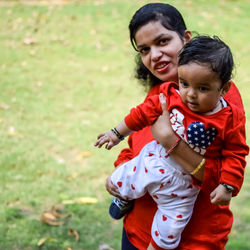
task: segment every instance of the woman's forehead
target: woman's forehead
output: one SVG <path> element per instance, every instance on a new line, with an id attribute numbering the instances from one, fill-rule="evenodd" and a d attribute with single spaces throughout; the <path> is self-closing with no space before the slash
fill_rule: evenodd
<path id="1" fill-rule="evenodd" d="M 177 32 L 170 30 L 163 26 L 160 21 L 152 21 L 140 27 L 135 34 L 135 40 L 137 45 L 141 44 L 139 43 L 144 43 L 145 41 L 154 40 L 158 37 L 163 35 L 178 36 Z"/>

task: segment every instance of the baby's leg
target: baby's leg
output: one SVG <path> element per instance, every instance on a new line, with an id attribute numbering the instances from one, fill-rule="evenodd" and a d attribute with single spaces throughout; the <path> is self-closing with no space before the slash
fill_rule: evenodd
<path id="1" fill-rule="evenodd" d="M 145 166 L 145 159 L 150 152 L 152 154 L 150 143 L 145 145 L 138 156 L 127 162 L 123 164 L 115 170 L 111 176 L 111 180 L 114 185 L 118 187 L 119 192 L 124 199 L 134 199 L 142 197 L 146 192 L 149 185 L 154 181 L 148 170 Z"/>
<path id="2" fill-rule="evenodd" d="M 161 247 L 165 249 L 173 249 L 177 248 L 180 242 L 182 232 L 191 217 L 192 213 L 192 207 L 190 208 L 179 209 L 173 208 L 169 210 L 158 209 L 155 215 L 152 226 L 151 231 L 152 237 L 156 245 Z"/>

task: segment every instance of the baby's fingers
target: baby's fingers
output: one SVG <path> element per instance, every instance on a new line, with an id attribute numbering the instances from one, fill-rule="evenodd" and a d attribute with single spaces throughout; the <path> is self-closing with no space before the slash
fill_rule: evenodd
<path id="1" fill-rule="evenodd" d="M 103 144 L 104 144 L 109 141 L 107 137 L 103 136 L 99 138 L 94 144 L 94 146 L 99 147 L 97 148 L 101 148 Z"/>

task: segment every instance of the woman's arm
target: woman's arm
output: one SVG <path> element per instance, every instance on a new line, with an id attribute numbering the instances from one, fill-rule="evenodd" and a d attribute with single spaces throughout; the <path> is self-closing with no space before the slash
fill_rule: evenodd
<path id="1" fill-rule="evenodd" d="M 169 114 L 166 108 L 166 98 L 160 95 L 160 100 L 163 112 L 161 116 L 157 120 L 151 127 L 152 134 L 155 139 L 158 140 L 161 145 L 168 150 L 174 145 L 177 139 L 177 136 L 172 129 L 170 122 Z M 204 158 L 199 154 L 193 151 L 187 144 L 187 143 L 182 140 L 180 142 L 174 149 L 170 154 L 175 160 L 178 163 L 186 170 L 191 173 L 197 168 Z M 203 179 L 204 171 L 204 166 L 202 166 L 193 176 L 200 181 L 204 180 Z"/>

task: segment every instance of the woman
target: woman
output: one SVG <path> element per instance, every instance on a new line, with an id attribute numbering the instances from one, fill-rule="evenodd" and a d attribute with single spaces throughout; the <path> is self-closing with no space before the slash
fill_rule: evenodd
<path id="1" fill-rule="evenodd" d="M 177 82 L 178 78 L 177 67 L 177 60 L 178 54 L 184 44 L 191 39 L 191 32 L 187 30 L 183 19 L 181 15 L 174 7 L 167 4 L 162 4 L 155 3 L 145 5 L 136 12 L 129 25 L 131 42 L 134 48 L 139 52 L 137 73 L 140 80 L 141 78 L 145 86 L 149 86 L 150 89 L 147 97 L 159 93 L 159 88 L 160 84 L 166 81 L 173 81 Z M 227 236 L 231 229 L 233 218 L 228 206 L 219 206 L 215 204 L 219 202 L 212 192 L 220 182 L 218 174 L 218 168 L 220 160 L 217 161 L 206 159 L 205 167 L 196 172 L 195 177 L 196 184 L 201 186 L 201 191 L 196 202 L 193 215 L 188 225 L 185 229 L 182 235 L 182 239 L 178 249 L 223 249 L 227 241 Z M 151 225 L 156 209 L 156 205 L 149 195 L 145 196 L 135 201 L 133 210 L 126 215 L 124 221 L 124 227 L 122 243 L 122 249 L 146 249 L 151 240 Z M 136 156 L 144 145 L 153 139 L 149 126 L 141 131 L 132 134 L 129 139 L 129 148 L 123 150 L 115 163 L 116 166 Z M 198 167 L 203 158 L 194 152 L 183 141 L 172 151 L 171 156 L 190 173 Z M 154 136 L 168 151 L 176 141 L 176 136 L 172 130 L 170 125 L 167 111 L 165 110 L 163 115 L 155 124 L 152 129 Z M 234 103 L 243 108 L 239 92 L 233 83 L 231 89 L 225 97 L 226 100 Z M 244 148 L 242 154 L 238 156 L 234 156 L 238 164 L 242 166 L 242 175 L 238 177 L 243 181 L 243 175 L 245 164 L 245 157 L 248 153 L 248 148 Z M 119 196 L 108 177 L 106 185 L 107 190 L 115 196 Z M 233 187 L 233 195 L 237 194 L 241 185 Z M 245 132 L 243 128 L 241 136 L 245 137 Z M 245 119 L 243 114 L 240 119 Z M 148 249 L 153 249 L 151 245 Z M 232 157 L 228 155 L 224 157 Z"/>

